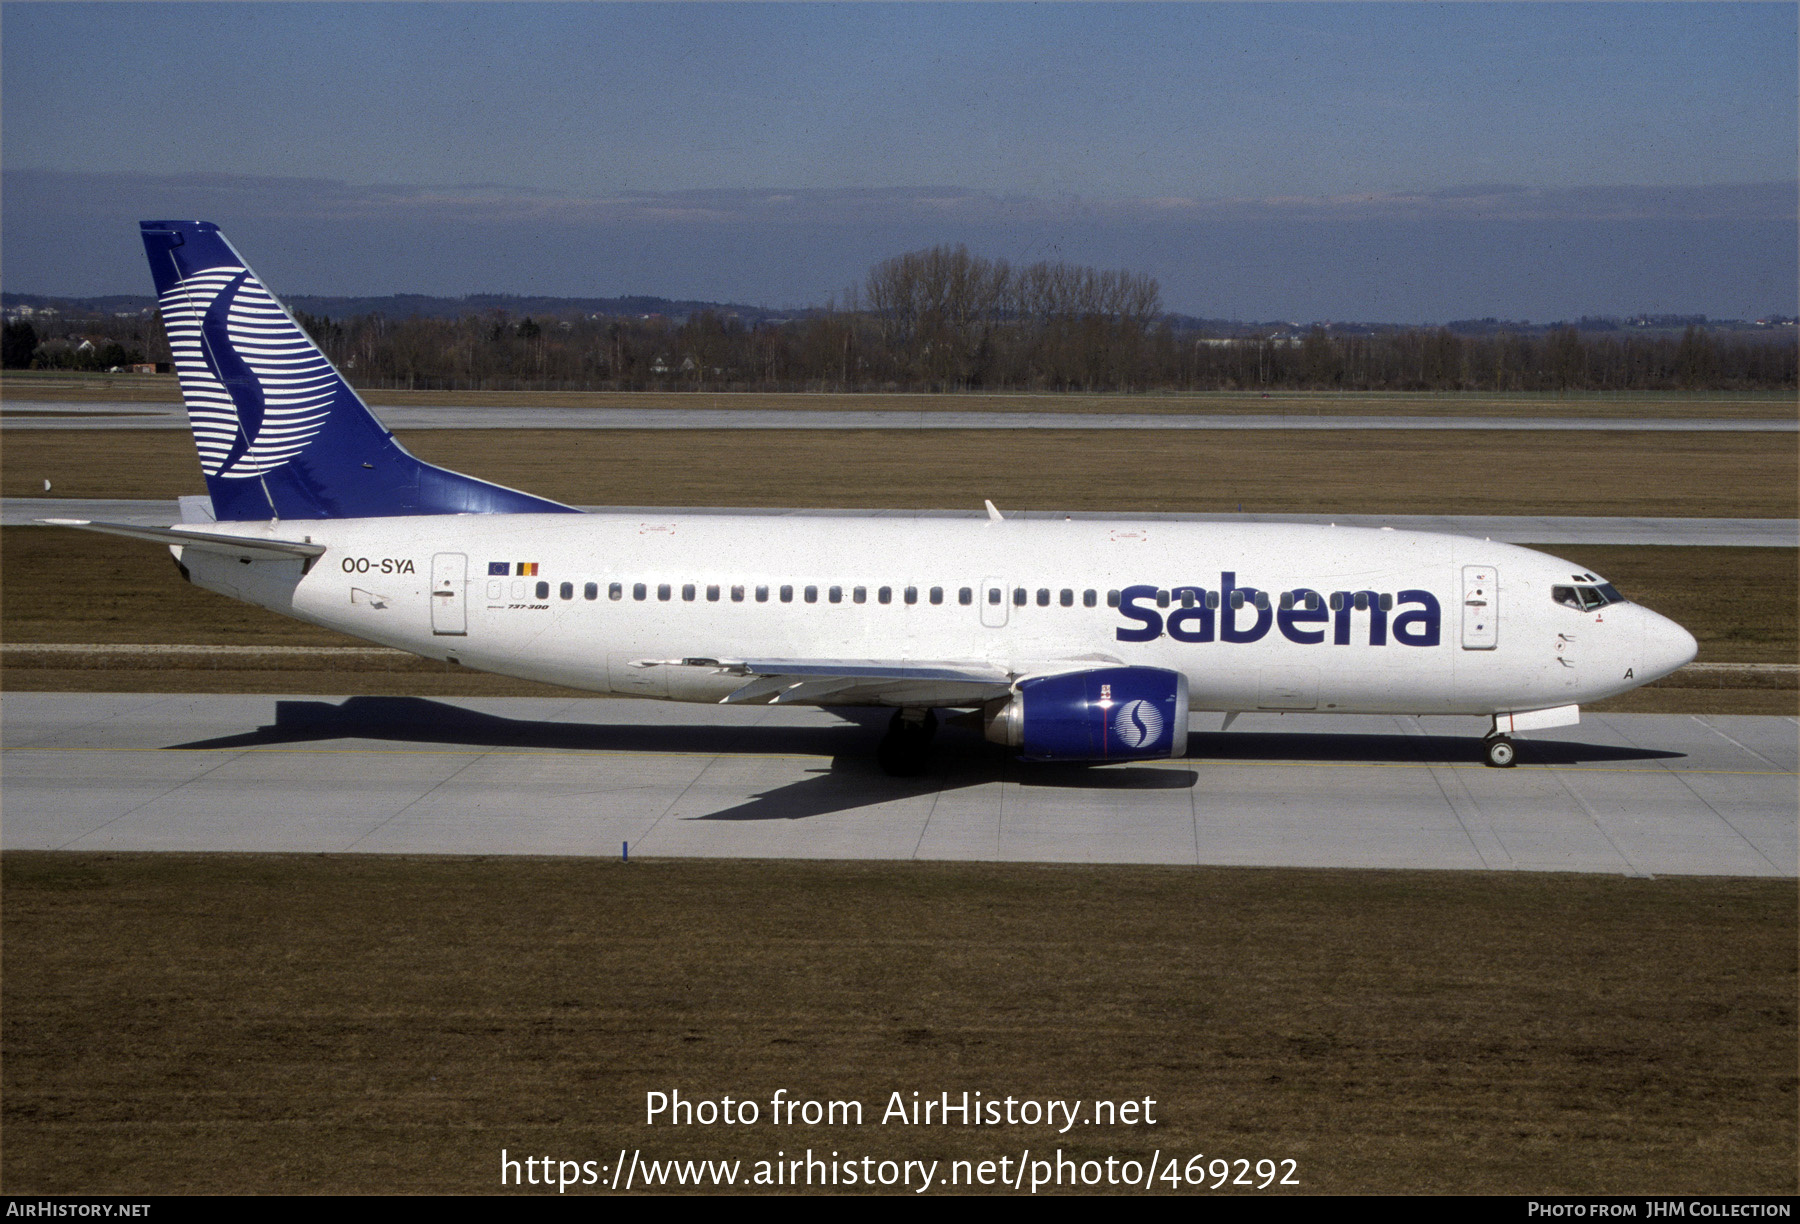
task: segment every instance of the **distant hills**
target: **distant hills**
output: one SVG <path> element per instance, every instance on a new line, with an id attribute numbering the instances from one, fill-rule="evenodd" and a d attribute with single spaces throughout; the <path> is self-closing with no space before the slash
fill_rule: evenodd
<path id="1" fill-rule="evenodd" d="M 635 295 L 603 298 L 578 298 L 484 294 L 455 297 L 406 294 L 383 296 L 335 296 L 291 295 L 283 299 L 290 308 L 312 315 L 341 319 L 367 315 L 401 318 L 451 319 L 504 313 L 511 318 L 589 316 L 640 318 L 659 315 L 680 322 L 690 315 L 709 310 L 723 317 L 737 316 L 747 324 L 781 321 L 809 313 L 747 305 Z M 149 294 L 74 298 L 7 292 L 0 294 L 0 309 L 9 317 L 22 312 L 21 307 L 36 313 L 51 308 L 62 314 L 136 315 L 151 312 L 157 303 Z"/>
<path id="2" fill-rule="evenodd" d="M 808 308 L 780 310 L 753 305 L 639 295 L 587 298 L 480 294 L 456 297 L 404 294 L 383 296 L 292 296 L 284 299 L 295 311 L 342 320 L 374 314 L 392 319 L 415 318 L 446 319 L 503 314 L 514 320 L 530 317 L 553 319 L 576 317 L 634 318 L 663 317 L 677 324 L 708 310 L 724 318 L 737 317 L 745 326 L 783 322 L 824 312 Z M 1793 316 L 1770 315 L 1758 320 L 1710 319 L 1706 315 L 1641 314 L 1628 317 L 1585 317 L 1539 323 L 1492 318 L 1452 320 L 1443 326 L 1457 335 L 1540 334 L 1572 327 L 1581 332 L 1679 333 L 1688 326 L 1794 337 L 1796 321 Z M 1336 335 L 1373 335 L 1422 329 L 1418 324 L 1336 321 L 1244 321 L 1168 313 L 1162 319 L 1178 331 L 1242 337 L 1301 334 L 1316 326 Z M 156 307 L 150 295 L 114 295 L 83 298 L 0 292 L 0 310 L 7 318 L 26 317 L 53 310 L 58 316 L 144 316 Z"/>

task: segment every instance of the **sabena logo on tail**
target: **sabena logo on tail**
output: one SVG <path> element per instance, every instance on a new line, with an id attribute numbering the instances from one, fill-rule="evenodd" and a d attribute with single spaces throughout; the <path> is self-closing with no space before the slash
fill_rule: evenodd
<path id="1" fill-rule="evenodd" d="M 422 462 L 398 443 L 214 225 L 204 221 L 145 221 L 140 228 L 214 513 L 220 521 L 394 517 L 419 515 L 577 513 L 572 508 Z"/>
<path id="2" fill-rule="evenodd" d="M 289 461 L 313 442 L 331 413 L 336 377 L 332 366 L 247 268 L 228 266 L 205 269 L 183 278 L 159 297 L 165 326 L 204 473 L 209 477 L 240 478 L 260 475 Z"/>

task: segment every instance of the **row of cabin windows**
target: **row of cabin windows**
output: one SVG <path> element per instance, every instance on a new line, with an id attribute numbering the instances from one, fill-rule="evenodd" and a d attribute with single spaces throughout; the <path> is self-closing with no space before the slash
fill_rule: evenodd
<path id="1" fill-rule="evenodd" d="M 1355 593 L 1335 592 L 1327 599 L 1314 590 L 1286 591 L 1278 597 L 1281 610 L 1292 610 L 1298 606 L 1310 611 L 1316 611 L 1328 605 L 1332 611 L 1340 611 L 1349 606 L 1361 611 L 1369 610 L 1372 592 L 1364 591 Z M 1165 608 L 1177 602 L 1184 608 L 1203 606 L 1216 611 L 1222 599 L 1218 590 L 1205 591 L 1192 587 L 1157 591 L 1155 602 L 1158 607 Z M 1238 589 L 1231 592 L 1229 607 L 1235 610 L 1249 605 L 1259 610 L 1269 610 L 1271 606 L 1269 592 L 1253 589 L 1247 596 L 1244 590 Z M 1377 605 L 1383 611 L 1392 611 L 1393 595 L 1384 593 L 1377 596 Z"/>
<path id="2" fill-rule="evenodd" d="M 1199 606 L 1202 598 L 1207 609 L 1219 608 L 1220 592 L 1189 587 L 1156 591 L 1156 606 L 1165 608 L 1175 601 L 1187 608 Z M 1316 591 L 1282 592 L 1279 607 L 1289 611 L 1301 603 L 1308 611 L 1316 611 L 1326 603 Z M 1371 592 L 1335 592 L 1328 598 L 1331 610 L 1340 611 L 1349 603 L 1357 610 L 1369 610 Z M 1268 592 L 1233 590 L 1228 605 L 1237 610 L 1249 603 L 1260 611 L 1270 609 Z M 796 588 L 791 585 L 753 587 L 755 603 L 769 602 L 773 590 L 781 603 L 793 603 Z M 1061 607 L 1075 607 L 1078 592 L 1068 587 L 1055 593 L 1054 602 Z M 1010 595 L 1013 606 L 1023 607 L 1032 601 L 1028 588 L 1014 587 Z M 824 588 L 826 603 L 844 603 L 846 588 L 835 585 Z M 629 588 L 632 601 L 645 601 L 650 598 L 650 584 L 636 583 Z M 681 600 L 694 603 L 699 597 L 700 585 L 689 583 L 680 585 Z M 715 583 L 704 586 L 706 602 L 719 602 L 727 588 Z M 674 584 L 664 583 L 655 585 L 655 599 L 667 602 L 674 598 Z M 901 589 L 902 603 L 912 605 L 919 603 L 920 588 L 910 585 Z M 607 585 L 607 599 L 618 602 L 625 598 L 625 584 L 614 582 Z M 1052 588 L 1037 588 L 1034 602 L 1041 607 L 1053 606 Z M 803 603 L 818 603 L 821 587 L 809 585 L 800 588 Z M 945 603 L 945 587 L 932 586 L 927 593 L 927 602 L 935 606 Z M 1098 591 L 1088 588 L 1080 593 L 1081 606 L 1092 609 L 1098 605 Z M 895 588 L 883 586 L 874 590 L 877 604 L 892 604 Z M 989 587 L 985 595 L 990 606 L 1003 604 L 1006 593 L 1003 588 Z M 589 582 L 582 586 L 582 598 L 589 602 L 599 600 L 599 583 Z M 867 603 L 868 587 L 848 587 L 850 603 Z M 745 602 L 748 588 L 742 584 L 728 587 L 730 602 Z M 957 603 L 966 607 L 974 603 L 974 589 L 964 586 L 957 591 Z M 563 582 L 557 593 L 566 602 L 575 599 L 575 583 Z M 1106 607 L 1118 608 L 1121 597 L 1118 589 L 1106 592 Z M 537 582 L 536 598 L 549 599 L 551 583 Z M 1378 598 L 1381 611 L 1392 611 L 1393 595 L 1381 594 Z"/>
<path id="3" fill-rule="evenodd" d="M 794 602 L 797 587 L 785 584 L 778 587 L 707 584 L 704 588 L 705 601 L 716 602 L 728 597 L 731 602 L 743 602 L 752 597 L 758 603 L 769 602 L 772 596 L 782 603 Z M 826 603 L 844 603 L 846 595 L 852 604 L 868 603 L 869 587 L 862 586 L 846 587 L 835 585 L 823 588 Z M 675 584 L 631 584 L 629 597 L 636 602 L 649 600 L 653 588 L 658 601 L 675 599 Z M 920 602 L 921 588 L 909 585 L 899 590 L 900 602 L 910 606 Z M 946 603 L 946 588 L 934 585 L 925 592 L 926 601 L 933 606 Z M 885 586 L 874 588 L 875 603 L 886 605 L 894 602 L 896 592 L 893 587 Z M 822 587 L 809 585 L 798 588 L 803 603 L 818 603 Z M 679 586 L 681 600 L 691 602 L 699 600 L 701 586 L 689 583 Z M 607 598 L 616 602 L 626 598 L 626 584 L 615 582 L 607 585 Z M 962 607 L 975 604 L 974 588 L 964 586 L 957 591 L 956 600 Z M 600 599 L 600 585 L 590 581 L 582 586 L 582 598 L 591 602 Z M 1082 606 L 1092 608 L 1098 606 L 1098 592 L 1090 588 L 1079 595 Z M 1077 592 L 1065 588 L 1055 598 L 1065 608 L 1076 604 Z M 1031 600 L 1027 588 L 1015 588 L 1011 602 L 1023 607 Z M 575 599 L 575 583 L 563 582 L 557 592 L 562 600 Z M 1051 606 L 1052 590 L 1042 587 L 1035 593 L 1038 606 Z M 987 602 L 997 605 L 1004 601 L 1005 593 L 1001 588 L 988 589 Z M 536 583 L 536 598 L 549 599 L 551 583 Z M 1108 606 L 1118 606 L 1119 592 L 1108 592 Z"/>

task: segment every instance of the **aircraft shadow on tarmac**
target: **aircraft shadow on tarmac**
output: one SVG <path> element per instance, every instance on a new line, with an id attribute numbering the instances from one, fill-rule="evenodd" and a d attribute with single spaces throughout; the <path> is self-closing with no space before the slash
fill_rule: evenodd
<path id="1" fill-rule="evenodd" d="M 888 777 L 876 764 L 874 747 L 890 716 L 884 709 L 836 709 L 837 724 L 807 726 L 578 723 L 509 718 L 426 698 L 363 696 L 338 701 L 277 701 L 275 722 L 248 732 L 170 746 L 186 750 L 266 747 L 347 739 L 472 748 L 830 757 L 830 765 L 729 809 L 690 819 L 715 820 L 801 819 L 1000 781 L 1031 787 L 1068 788 L 1099 792 L 1186 789 L 1197 785 L 1197 772 L 1164 764 L 1098 766 L 1024 763 L 958 727 L 946 727 L 935 739 L 931 769 L 917 778 Z M 1188 762 L 1272 761 L 1423 764 L 1469 764 L 1481 760 L 1481 740 L 1471 736 L 1240 731 L 1190 734 Z M 1555 740 L 1522 742 L 1520 760 L 1531 766 L 1666 759 L 1684 755 L 1676 752 Z"/>

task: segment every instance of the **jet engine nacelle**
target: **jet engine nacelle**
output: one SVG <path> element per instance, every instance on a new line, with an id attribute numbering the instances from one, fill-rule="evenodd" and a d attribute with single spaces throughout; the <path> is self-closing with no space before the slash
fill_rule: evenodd
<path id="1" fill-rule="evenodd" d="M 1116 667 L 1024 680 L 1010 697 L 990 705 L 984 713 L 984 729 L 987 739 L 1020 749 L 1024 759 L 1040 761 L 1106 761 L 1183 757 L 1187 748 L 1189 704 L 1187 677 L 1176 671 L 1146 667 Z"/>

